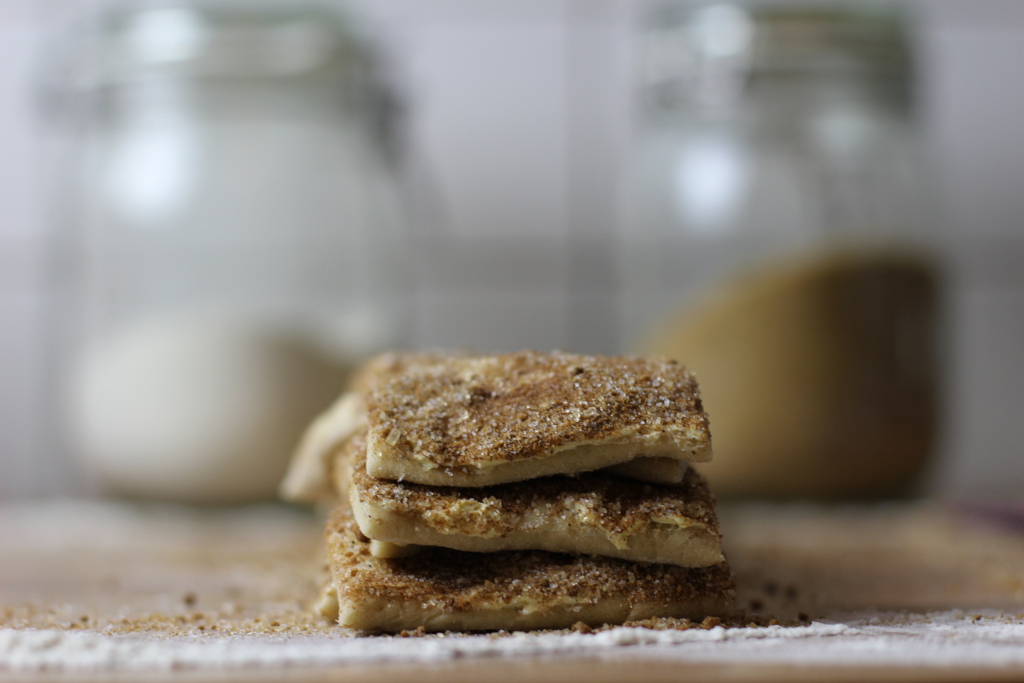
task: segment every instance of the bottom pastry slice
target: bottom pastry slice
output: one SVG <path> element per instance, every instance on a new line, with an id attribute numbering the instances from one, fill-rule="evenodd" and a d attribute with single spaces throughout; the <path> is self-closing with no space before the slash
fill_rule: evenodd
<path id="1" fill-rule="evenodd" d="M 665 564 L 635 563 L 614 558 L 531 551 L 476 553 L 430 547 L 408 558 L 383 559 L 371 555 L 370 540 L 360 533 L 347 507 L 338 507 L 328 521 L 326 531 L 329 579 L 319 610 L 343 626 L 370 631 L 396 632 L 421 627 L 428 631 L 517 630 L 568 627 L 580 621 L 591 625 L 614 624 L 655 617 L 702 619 L 708 616 L 725 616 L 731 613 L 735 591 L 729 568 L 725 562 L 710 567 L 688 568 Z"/>

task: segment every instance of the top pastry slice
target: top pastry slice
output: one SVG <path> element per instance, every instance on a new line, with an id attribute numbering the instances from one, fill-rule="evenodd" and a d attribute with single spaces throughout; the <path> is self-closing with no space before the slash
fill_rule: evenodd
<path id="1" fill-rule="evenodd" d="M 365 429 L 367 422 L 365 397 L 376 384 L 399 376 L 410 367 L 438 364 L 457 357 L 433 352 L 407 353 L 389 352 L 376 357 L 363 366 L 353 377 L 347 390 L 322 414 L 315 419 L 306 430 L 292 458 L 286 475 L 279 488 L 280 497 L 293 502 L 311 503 L 332 499 L 336 493 L 331 486 L 333 476 L 332 469 L 336 454 L 349 438 Z M 687 461 L 669 457 L 638 457 L 606 468 L 610 473 L 627 478 L 659 484 L 677 484 L 682 482 L 688 468 Z"/>
<path id="2" fill-rule="evenodd" d="M 672 361 L 626 357 L 604 357 L 526 351 L 496 356 L 442 356 L 431 354 L 408 357 L 396 371 L 380 373 L 364 387 L 367 415 L 367 473 L 372 477 L 432 485 L 474 487 L 594 470 L 646 458 L 663 458 L 683 462 L 707 462 L 712 456 L 709 428 L 696 381 L 686 369 Z"/>

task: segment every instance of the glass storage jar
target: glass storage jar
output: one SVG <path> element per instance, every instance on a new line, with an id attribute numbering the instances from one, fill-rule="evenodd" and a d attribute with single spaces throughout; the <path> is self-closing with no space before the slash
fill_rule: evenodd
<path id="1" fill-rule="evenodd" d="M 618 243 L 622 335 L 636 351 L 671 354 L 695 369 L 702 383 L 715 437 L 716 461 L 707 469 L 716 490 L 728 495 L 861 495 L 901 490 L 914 480 L 931 451 L 936 404 L 934 386 L 936 274 L 926 247 L 926 199 L 913 110 L 911 57 L 904 18 L 893 12 L 834 7 L 720 4 L 697 8 L 679 4 L 662 7 L 639 40 L 640 102 L 636 140 L 623 186 L 623 215 Z"/>
<path id="2" fill-rule="evenodd" d="M 328 6 L 289 3 L 175 3 L 124 7 L 102 14 L 85 40 L 70 75 L 77 150 L 68 217 L 76 246 L 71 329 L 78 331 L 68 385 L 71 414 L 69 446 L 109 488 L 137 495 L 202 501 L 271 497 L 294 442 L 306 422 L 341 390 L 346 367 L 372 351 L 402 343 L 409 313 L 404 223 L 394 175 L 396 151 L 394 95 L 384 83 L 377 54 L 350 17 Z"/>

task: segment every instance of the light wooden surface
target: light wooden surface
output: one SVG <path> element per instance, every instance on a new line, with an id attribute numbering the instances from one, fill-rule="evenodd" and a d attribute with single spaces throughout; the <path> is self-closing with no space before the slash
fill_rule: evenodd
<path id="1" fill-rule="evenodd" d="M 320 521 L 315 515 L 278 507 L 204 510 L 118 504 L 57 503 L 0 507 L 0 631 L 32 633 L 39 628 L 115 641 L 134 638 L 169 647 L 186 642 L 304 643 L 372 646 L 382 640 L 371 637 L 355 641 L 314 617 L 309 609 L 321 581 Z M 807 506 L 723 506 L 721 514 L 728 553 L 737 577 L 740 611 L 762 624 L 775 617 L 790 629 L 810 622 L 851 623 L 876 610 L 922 624 L 937 610 L 963 609 L 961 622 L 970 625 L 974 611 L 984 623 L 1024 624 L 1024 528 L 1013 509 L 974 511 L 931 503 L 827 507 Z M 262 661 L 221 668 L 193 664 L 174 671 L 159 665 L 124 670 L 114 659 L 102 670 L 5 669 L 4 651 L 0 646 L 0 677 L 35 680 L 258 681 L 287 677 L 299 681 L 574 681 L 767 681 L 856 680 L 895 681 L 1024 680 L 1024 655 L 1011 662 L 948 661 L 930 666 L 925 660 L 901 664 L 867 655 L 856 661 L 770 657 L 761 661 L 748 652 L 740 661 L 714 661 L 717 644 L 709 642 L 704 650 L 657 647 L 623 647 L 607 651 L 554 649 L 548 655 L 466 655 L 430 662 L 390 661 L 386 655 L 371 663 L 315 663 Z M 392 653 L 400 653 L 405 641 L 391 640 Z M 897 618 L 888 629 L 898 636 L 902 622 Z"/>
<path id="2" fill-rule="evenodd" d="M 1024 672 L 1018 669 L 990 669 L 975 667 L 902 667 L 865 665 L 857 667 L 774 665 L 745 665 L 661 662 L 633 659 L 612 662 L 584 659 L 560 659 L 505 662 L 497 663 L 492 661 L 436 664 L 431 666 L 389 665 L 330 667 L 295 670 L 270 669 L 222 671 L 184 671 L 140 674 L 136 672 L 55 674 L 47 673 L 22 676 L 33 683 L 62 683 L 71 680 L 87 683 L 106 681 L 117 683 L 142 680 L 147 683 L 230 683 L 249 681 L 256 683 L 284 680 L 299 683 L 462 683 L 473 681 L 492 683 L 618 683 L 624 681 L 651 683 L 696 683 L 702 681 L 717 683 L 810 683 L 824 681 L 839 683 L 867 682 L 874 683 L 905 683 L 926 681 L 930 683 L 985 683 L 1024 680 Z"/>

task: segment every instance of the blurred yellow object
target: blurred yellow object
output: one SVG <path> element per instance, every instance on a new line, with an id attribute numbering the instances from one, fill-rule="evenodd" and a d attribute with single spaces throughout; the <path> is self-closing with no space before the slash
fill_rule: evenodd
<path id="1" fill-rule="evenodd" d="M 936 424 L 936 329 L 938 277 L 928 260 L 892 252 L 838 254 L 814 258 L 741 278 L 690 314 L 667 321 L 643 343 L 642 353 L 667 355 L 686 363 L 699 377 L 714 436 L 715 460 L 701 469 L 709 476 L 715 491 L 724 496 L 789 497 L 837 497 L 885 495 L 906 491 L 931 456 Z"/>

